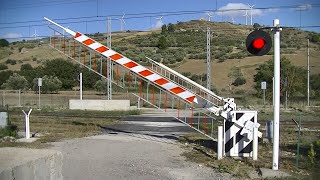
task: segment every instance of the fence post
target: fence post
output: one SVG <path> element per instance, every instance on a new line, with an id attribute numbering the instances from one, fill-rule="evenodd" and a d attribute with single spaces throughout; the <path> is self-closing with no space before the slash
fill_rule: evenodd
<path id="1" fill-rule="evenodd" d="M 26 139 L 29 139 L 30 137 L 30 132 L 29 121 L 29 117 L 32 110 L 31 108 L 28 112 L 27 114 L 23 109 L 22 112 L 24 113 L 25 117 L 25 135 Z"/>
<path id="2" fill-rule="evenodd" d="M 258 128 L 254 127 L 253 130 L 253 160 L 257 160 L 258 158 Z"/>
<path id="3" fill-rule="evenodd" d="M 222 159 L 223 155 L 223 126 L 218 126 L 218 143 L 217 158 L 218 160 Z"/>

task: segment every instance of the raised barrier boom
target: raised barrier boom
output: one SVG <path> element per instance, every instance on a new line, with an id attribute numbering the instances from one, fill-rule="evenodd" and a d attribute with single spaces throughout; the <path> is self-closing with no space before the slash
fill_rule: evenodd
<path id="1" fill-rule="evenodd" d="M 78 32 L 75 32 L 56 23 L 48 18 L 44 17 L 44 19 L 57 26 L 61 28 L 66 32 L 73 36 L 74 39 L 79 42 L 100 54 L 105 57 L 109 58 L 118 64 L 146 79 L 156 85 L 162 88 L 184 100 L 189 103 L 194 103 L 198 104 L 198 100 L 195 94 L 187 90 L 173 82 L 154 72 L 146 68 L 132 60 L 128 58 L 100 43 L 90 38 L 85 35 Z"/>

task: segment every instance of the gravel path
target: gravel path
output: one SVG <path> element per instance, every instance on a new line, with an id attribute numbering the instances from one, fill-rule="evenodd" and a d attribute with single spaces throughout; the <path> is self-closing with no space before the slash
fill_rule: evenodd
<path id="1" fill-rule="evenodd" d="M 51 148 L 62 152 L 64 157 L 63 163 L 63 175 L 65 180 L 103 180 L 107 179 L 114 180 L 126 179 L 145 180 L 165 180 L 178 179 L 189 180 L 212 179 L 231 179 L 231 175 L 216 173 L 213 169 L 190 162 L 186 161 L 181 155 L 184 150 L 176 141 L 163 138 L 158 138 L 145 135 L 122 133 L 110 134 L 70 140 L 52 143 L 54 146 Z"/>

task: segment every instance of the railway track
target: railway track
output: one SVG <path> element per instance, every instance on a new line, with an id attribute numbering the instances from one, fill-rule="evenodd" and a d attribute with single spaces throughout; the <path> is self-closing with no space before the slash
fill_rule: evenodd
<path id="1" fill-rule="evenodd" d="M 109 118 L 116 119 L 120 120 L 129 115 L 118 116 L 120 115 L 104 115 L 98 114 L 100 115 L 94 114 L 78 114 L 50 113 L 43 113 L 39 114 L 31 114 L 31 116 L 39 118 L 65 118 L 69 119 L 74 118 L 81 118 L 100 119 L 104 119 Z M 301 122 L 301 127 L 303 128 L 307 128 L 320 130 L 320 120 L 304 120 L 302 121 Z M 297 128 L 297 126 L 293 120 L 291 119 L 287 119 L 283 120 L 280 120 L 280 127 L 285 128 Z M 23 115 L 17 112 L 14 112 L 9 115 L 14 116 L 19 116 L 23 117 Z M 261 125 L 263 127 L 266 125 L 267 121 L 263 120 L 258 121 Z M 145 115 L 135 115 L 137 116 L 141 116 L 143 117 Z M 199 117 L 194 117 L 195 120 Z M 200 117 L 200 123 L 201 121 L 202 117 Z M 219 122 L 215 121 L 213 121 L 217 123 Z M 180 117 L 183 118 L 185 117 Z"/>

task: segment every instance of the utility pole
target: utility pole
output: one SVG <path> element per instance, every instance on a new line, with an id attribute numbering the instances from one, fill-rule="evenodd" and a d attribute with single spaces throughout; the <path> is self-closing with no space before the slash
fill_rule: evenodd
<path id="1" fill-rule="evenodd" d="M 309 40 L 308 38 L 307 45 L 307 106 L 310 106 L 310 63 L 309 59 L 310 61 L 309 56 L 310 56 L 309 51 Z"/>
<path id="2" fill-rule="evenodd" d="M 210 42 L 211 40 L 211 36 L 210 27 L 207 27 L 207 89 L 211 90 L 211 52 L 210 48 L 211 44 Z"/>
<path id="3" fill-rule="evenodd" d="M 280 109 L 280 31 L 282 30 L 280 27 L 279 19 L 274 19 L 273 22 L 274 42 L 274 105 L 273 109 L 274 113 L 274 121 L 273 125 L 274 125 L 273 129 L 274 133 L 273 140 L 273 158 L 272 169 L 274 170 L 278 170 L 279 166 L 279 129 Z"/>
<path id="4" fill-rule="evenodd" d="M 110 58 L 107 58 L 107 69 L 108 67 L 107 74 L 107 98 L 108 100 L 112 100 L 112 75 L 113 73 L 112 68 L 113 70 L 112 65 L 112 63 Z M 107 47 L 110 48 L 111 48 L 111 17 L 108 17 L 107 20 Z"/>

